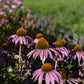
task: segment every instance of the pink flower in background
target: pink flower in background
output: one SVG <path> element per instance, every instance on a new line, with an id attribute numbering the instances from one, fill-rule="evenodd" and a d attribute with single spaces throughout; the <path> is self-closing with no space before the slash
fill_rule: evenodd
<path id="1" fill-rule="evenodd" d="M 11 2 L 11 0 L 6 0 L 6 4 L 10 4 Z"/>
<path id="2" fill-rule="evenodd" d="M 13 13 L 13 9 L 9 9 L 9 12 L 12 13 Z"/>
<path id="3" fill-rule="evenodd" d="M 13 9 L 17 8 L 16 4 L 12 4 L 11 8 Z"/>
<path id="4" fill-rule="evenodd" d="M 33 74 L 33 78 L 35 81 L 38 80 L 38 84 L 41 84 L 41 82 L 43 79 L 44 78 L 46 84 L 63 84 L 62 80 L 61 82 L 62 78 L 59 72 L 55 71 L 50 63 L 46 63 L 42 65 L 40 69 L 36 70 Z"/>
<path id="5" fill-rule="evenodd" d="M 15 44 L 22 43 L 20 44 L 24 44 L 30 46 L 33 42 L 32 38 L 27 35 L 26 30 L 22 29 L 24 28 L 19 28 L 16 33 L 16 34 L 9 37 L 9 39 L 12 38 L 12 42 L 14 43 L 15 41 Z"/>
<path id="6" fill-rule="evenodd" d="M 20 9 L 24 9 L 25 7 L 25 6 L 21 4 L 19 8 Z"/>
<path id="7" fill-rule="evenodd" d="M 22 0 L 14 0 L 13 2 L 19 5 L 23 4 L 22 3 Z"/>
<path id="8" fill-rule="evenodd" d="M 10 6 L 6 4 L 5 3 L 4 7 L 7 8 Z"/>
<path id="9" fill-rule="evenodd" d="M 2 1 L 4 0 L 0 0 L 0 3 L 4 2 Z"/>
<path id="10" fill-rule="evenodd" d="M 0 15 L 5 15 L 5 11 L 3 7 L 1 7 L 0 10 Z"/>
<path id="11" fill-rule="evenodd" d="M 0 26 L 1 28 L 2 24 L 0 24 Z"/>
<path id="12" fill-rule="evenodd" d="M 28 8 L 30 9 L 27 9 L 28 12 L 33 12 L 32 7 Z"/>

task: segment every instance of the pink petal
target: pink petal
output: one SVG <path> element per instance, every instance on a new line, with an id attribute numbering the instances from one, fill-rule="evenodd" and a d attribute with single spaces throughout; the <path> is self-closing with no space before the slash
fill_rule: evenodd
<path id="1" fill-rule="evenodd" d="M 38 84 L 40 84 L 41 83 L 44 73 L 43 71 L 40 76 L 39 75 Z"/>
<path id="2" fill-rule="evenodd" d="M 35 58 L 37 53 L 38 53 L 37 48 L 35 53 L 34 51 L 33 58 Z"/>
<path id="3" fill-rule="evenodd" d="M 49 56 L 50 58 L 54 60 L 54 59 L 51 52 L 48 50 Z"/>
<path id="4" fill-rule="evenodd" d="M 43 60 L 43 50 L 41 50 L 40 55 L 40 59 Z"/>
<path id="5" fill-rule="evenodd" d="M 49 73 L 46 73 L 45 76 L 45 80 L 46 84 L 50 84 L 50 80 Z"/>
<path id="6" fill-rule="evenodd" d="M 41 69 L 39 69 L 33 72 L 33 77 L 31 78 L 34 78 L 37 74 L 41 72 Z"/>
<path id="7" fill-rule="evenodd" d="M 23 37 L 19 37 L 21 45 L 22 43 L 23 45 L 22 38 Z"/>
<path id="8" fill-rule="evenodd" d="M 31 51 L 27 54 L 28 58 L 36 51 L 34 50 Z"/>
<path id="9" fill-rule="evenodd" d="M 39 49 L 35 50 L 37 51 L 37 53 L 35 57 L 36 60 L 37 56 L 41 55 L 40 54 L 40 50 Z"/>
<path id="10" fill-rule="evenodd" d="M 17 44 L 20 40 L 19 36 L 17 40 L 16 38 L 15 44 Z"/>
<path id="11" fill-rule="evenodd" d="M 16 37 L 16 34 L 15 34 L 11 36 L 7 39 L 14 38 Z"/>
<path id="12" fill-rule="evenodd" d="M 52 71 L 51 72 L 51 73 L 58 84 L 60 82 L 57 75 Z"/>
<path id="13" fill-rule="evenodd" d="M 58 72 L 54 70 L 52 71 L 57 75 L 58 75 L 59 80 L 63 79 L 62 78 L 59 72 Z"/>
<path id="14" fill-rule="evenodd" d="M 18 38 L 17 34 L 14 39 L 13 37 L 12 43 L 13 42 L 15 42 Z"/>
<path id="15" fill-rule="evenodd" d="M 51 84 L 54 84 L 54 78 L 51 73 L 52 72 L 49 72 L 49 76 L 51 80 L 50 79 Z"/>
<path id="16" fill-rule="evenodd" d="M 26 40 L 23 36 L 22 38 L 23 42 L 26 46 L 27 45 Z"/>

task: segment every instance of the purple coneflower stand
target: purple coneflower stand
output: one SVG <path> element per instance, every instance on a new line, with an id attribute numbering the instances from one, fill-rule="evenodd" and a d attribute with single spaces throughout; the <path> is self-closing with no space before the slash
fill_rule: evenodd
<path id="1" fill-rule="evenodd" d="M 55 40 L 57 41 L 52 44 L 54 44 L 56 48 L 55 47 L 56 55 L 55 53 L 56 59 L 55 65 L 55 69 L 56 71 L 57 63 L 57 58 L 59 57 L 61 59 L 65 57 L 66 56 L 67 57 L 69 52 L 68 51 L 64 46 L 63 48 L 63 43 L 61 41 Z"/>
<path id="2" fill-rule="evenodd" d="M 76 60 L 76 57 L 78 59 L 78 63 L 79 67 L 80 65 L 81 58 L 84 62 L 84 51 L 83 51 L 81 46 L 80 45 L 76 45 L 73 50 L 74 53 L 75 51 L 75 54 L 73 55 L 71 55 L 74 60 Z M 82 77 L 83 76 L 81 70 L 79 70 L 79 75 Z"/>
<path id="3" fill-rule="evenodd" d="M 19 63 L 18 66 L 20 71 L 21 67 L 21 59 L 22 61 L 21 52 L 21 45 L 24 45 L 22 44 L 29 46 L 33 43 L 33 41 L 31 37 L 27 35 L 27 33 L 25 29 L 21 28 L 19 28 L 16 33 L 16 34 L 13 35 L 9 37 L 9 39 L 12 38 L 12 42 L 14 43 L 15 41 L 15 44 L 18 44 L 19 42 L 20 46 L 19 51 L 19 55 L 17 55 L 19 59 Z"/>

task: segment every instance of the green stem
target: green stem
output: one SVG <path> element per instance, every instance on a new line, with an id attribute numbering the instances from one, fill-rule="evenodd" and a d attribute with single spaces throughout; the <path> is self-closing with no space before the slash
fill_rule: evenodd
<path id="1" fill-rule="evenodd" d="M 21 64 L 22 57 L 21 56 L 21 44 L 20 42 L 19 53 L 19 64 Z"/>
<path id="2" fill-rule="evenodd" d="M 79 72 L 80 70 L 80 75 L 82 78 L 82 73 L 80 69 Z M 78 58 L 78 64 L 80 67 L 80 62 Z"/>
<path id="3" fill-rule="evenodd" d="M 42 84 L 42 79 L 41 82 L 40 84 Z"/>
<path id="4" fill-rule="evenodd" d="M 42 64 L 44 64 L 44 60 L 42 60 Z"/>
<path id="5" fill-rule="evenodd" d="M 55 71 L 57 66 L 57 61 L 56 59 L 55 66 Z"/>

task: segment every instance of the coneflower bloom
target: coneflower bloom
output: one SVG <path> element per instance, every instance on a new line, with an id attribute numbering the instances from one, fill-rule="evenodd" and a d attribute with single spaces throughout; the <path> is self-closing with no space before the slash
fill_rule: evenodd
<path id="1" fill-rule="evenodd" d="M 8 54 L 8 44 L 7 43 L 3 43 L 0 47 L 2 51 L 2 54 Z"/>
<path id="2" fill-rule="evenodd" d="M 76 45 L 73 50 L 74 51 L 70 52 L 70 57 L 72 57 L 75 61 L 77 57 L 80 62 L 82 58 L 84 62 L 84 51 L 83 51 L 81 46 L 80 45 Z M 74 53 L 74 54 L 73 55 L 73 53 Z"/>
<path id="3" fill-rule="evenodd" d="M 22 4 L 22 0 L 14 0 L 14 4 L 15 3 L 19 5 L 21 5 Z"/>
<path id="4" fill-rule="evenodd" d="M 80 78 L 74 78 L 70 76 L 69 72 L 68 72 L 64 70 L 65 71 L 61 71 L 60 73 L 62 77 L 63 80 L 62 80 L 64 84 L 74 84 L 72 83 L 76 84 L 80 84 L 78 83 L 82 82 Z"/>
<path id="5" fill-rule="evenodd" d="M 59 56 L 65 58 L 63 57 L 68 56 L 69 51 L 64 47 L 63 46 L 62 42 L 57 40 L 57 41 L 53 43 L 55 46 L 56 48 L 54 49 L 63 55 L 59 55 Z"/>
<path id="6" fill-rule="evenodd" d="M 62 39 L 61 42 L 63 46 L 67 44 L 67 41 L 64 39 Z"/>
<path id="7" fill-rule="evenodd" d="M 17 8 L 16 4 L 12 4 L 11 8 L 13 9 Z"/>
<path id="8" fill-rule="evenodd" d="M 38 84 L 42 84 L 41 83 L 44 77 L 44 79 L 46 84 L 63 84 L 61 83 L 60 83 L 62 79 L 62 78 L 59 72 L 55 71 L 50 63 L 46 63 L 42 65 L 40 69 L 36 70 L 33 74 L 33 79 L 37 80 L 38 78 Z"/>
<path id="9" fill-rule="evenodd" d="M 42 38 L 40 38 L 36 44 L 35 47 L 37 48 L 33 50 L 26 55 L 29 57 L 33 54 L 33 58 L 37 59 L 35 58 L 38 58 L 36 57 L 40 55 L 40 59 L 44 61 L 46 60 L 46 57 L 47 59 L 49 54 L 49 57 L 53 59 L 54 61 L 54 58 L 52 54 L 52 52 L 56 54 L 54 55 L 58 55 L 58 54 L 53 48 L 49 48 L 49 44 L 46 39 Z"/>
<path id="10" fill-rule="evenodd" d="M 32 7 L 28 8 L 30 9 L 27 9 L 28 12 L 33 12 Z"/>
<path id="11" fill-rule="evenodd" d="M 1 7 L 0 10 L 0 15 L 5 15 L 6 14 L 4 8 Z"/>
<path id="12" fill-rule="evenodd" d="M 22 28 L 19 28 L 16 33 L 16 34 L 13 35 L 9 37 L 9 39 L 12 38 L 12 42 L 14 43 L 15 41 L 15 45 L 16 44 L 20 43 L 26 45 L 31 45 L 33 42 L 32 38 L 29 36 L 27 34 L 26 30 Z"/>
<path id="13" fill-rule="evenodd" d="M 36 44 L 41 37 L 43 37 L 43 34 L 42 33 L 38 33 L 36 36 L 36 37 L 33 42 Z"/>

